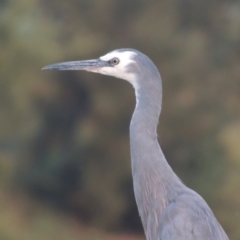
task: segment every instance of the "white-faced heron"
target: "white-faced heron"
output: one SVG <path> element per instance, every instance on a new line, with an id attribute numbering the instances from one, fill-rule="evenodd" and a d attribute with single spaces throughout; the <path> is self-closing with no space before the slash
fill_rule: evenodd
<path id="1" fill-rule="evenodd" d="M 160 75 L 154 63 L 144 54 L 134 49 L 119 49 L 111 52 L 97 59 L 81 61 L 66 62 L 54 64 L 45 67 L 42 69 L 73 70 L 84 70 L 112 76 L 126 80 L 132 84 L 135 90 L 136 98 L 136 106 L 131 120 L 130 131 L 131 162 L 135 197 L 147 240 L 225 240 L 229 239 L 207 204 L 199 194 L 185 186 L 174 172 L 167 162 L 158 142 L 156 130 L 161 109 L 162 95 L 162 84 Z"/>

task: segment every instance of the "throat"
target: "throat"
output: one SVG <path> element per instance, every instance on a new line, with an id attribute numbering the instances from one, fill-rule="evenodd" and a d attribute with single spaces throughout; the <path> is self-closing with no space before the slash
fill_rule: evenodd
<path id="1" fill-rule="evenodd" d="M 156 167 L 159 172 L 160 168 L 164 167 L 166 161 L 164 157 L 158 142 L 157 135 L 157 127 L 160 113 L 161 109 L 161 91 L 153 95 L 149 94 L 152 92 L 146 88 L 136 90 L 136 98 L 137 102 L 132 118 L 130 126 L 130 142 L 132 163 L 133 171 L 133 175 L 140 172 L 144 171 L 144 168 L 150 168 L 151 165 Z M 153 171 L 155 171 L 153 166 Z"/>
<path id="2" fill-rule="evenodd" d="M 160 105 L 155 102 L 148 101 L 148 104 L 140 99 L 137 104 L 131 121 L 130 128 L 130 137 L 131 159 L 132 171 L 134 184 L 134 188 L 139 189 L 134 193 L 139 192 L 143 192 L 149 196 L 153 196 L 155 191 L 160 191 L 164 193 L 169 182 L 168 176 L 167 172 L 172 172 L 172 170 L 168 164 L 158 142 L 157 129 L 158 120 L 160 112 Z"/>

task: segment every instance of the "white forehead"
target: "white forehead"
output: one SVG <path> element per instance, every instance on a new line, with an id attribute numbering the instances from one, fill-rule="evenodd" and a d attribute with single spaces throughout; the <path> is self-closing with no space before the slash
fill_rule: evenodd
<path id="1" fill-rule="evenodd" d="M 121 51 L 115 50 L 105 55 L 100 57 L 100 59 L 104 61 L 108 61 L 114 58 L 118 58 L 120 60 L 118 64 L 113 67 L 104 67 L 100 69 L 97 70 L 97 72 L 103 74 L 112 76 L 126 80 L 129 82 L 136 88 L 137 86 L 136 76 L 135 73 L 131 72 L 128 71 L 128 67 L 130 63 L 134 62 L 134 56 L 138 55 L 135 52 L 126 50 L 125 51 Z"/>
<path id="2" fill-rule="evenodd" d="M 101 60 L 108 61 L 113 58 L 116 57 L 120 59 L 123 63 L 129 63 L 129 62 L 134 60 L 132 60 L 133 58 L 136 54 L 135 52 L 129 51 L 113 51 L 109 53 L 108 53 L 105 55 L 100 57 Z"/>

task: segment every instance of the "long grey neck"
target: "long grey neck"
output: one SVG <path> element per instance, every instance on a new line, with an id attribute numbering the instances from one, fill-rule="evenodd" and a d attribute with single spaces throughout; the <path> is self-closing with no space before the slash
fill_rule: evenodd
<path id="1" fill-rule="evenodd" d="M 156 239 L 159 229 L 160 214 L 171 199 L 175 197 L 172 195 L 181 183 L 179 179 L 168 164 L 159 145 L 157 138 L 157 127 L 159 116 L 161 111 L 162 93 L 162 89 L 160 76 L 150 83 L 146 80 L 141 82 L 142 83 L 140 87 L 135 89 L 137 103 L 131 122 L 130 131 L 131 161 L 135 195 L 138 208 L 142 221 L 147 239 L 149 240 Z"/>

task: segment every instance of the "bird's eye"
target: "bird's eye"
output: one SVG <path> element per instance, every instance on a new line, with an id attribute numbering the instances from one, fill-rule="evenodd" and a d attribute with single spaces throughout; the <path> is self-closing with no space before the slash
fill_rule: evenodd
<path id="1" fill-rule="evenodd" d="M 114 58 L 109 61 L 109 62 L 112 66 L 115 65 L 116 65 L 120 62 L 118 58 Z"/>

